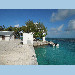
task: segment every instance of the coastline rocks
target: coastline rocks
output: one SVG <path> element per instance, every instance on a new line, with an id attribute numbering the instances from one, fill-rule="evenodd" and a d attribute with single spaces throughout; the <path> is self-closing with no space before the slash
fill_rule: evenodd
<path id="1" fill-rule="evenodd" d="M 48 45 L 48 41 L 42 42 L 44 41 L 33 41 L 33 46 L 37 46 Z"/>
<path id="2" fill-rule="evenodd" d="M 55 46 L 58 47 L 59 47 L 59 44 L 55 43 L 54 44 L 51 40 L 50 42 L 46 41 L 42 42 L 44 41 L 33 41 L 33 46 L 37 46 L 48 45 L 55 47 Z"/>

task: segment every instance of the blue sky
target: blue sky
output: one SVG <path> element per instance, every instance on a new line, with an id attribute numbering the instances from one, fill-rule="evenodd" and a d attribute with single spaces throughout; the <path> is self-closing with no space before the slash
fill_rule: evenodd
<path id="1" fill-rule="evenodd" d="M 6 10 L 8 9 L 0 9 L 0 26 L 3 25 L 7 26 L 6 27 L 10 26 L 10 25 L 14 27 L 15 25 L 19 25 L 20 26 L 25 25 L 25 22 L 30 19 L 31 20 L 33 20 L 35 22 L 39 22 L 39 21 L 43 23 L 45 26 L 46 28 L 47 26 L 48 31 L 48 35 L 45 37 L 56 38 L 75 38 L 75 33 L 74 35 L 75 31 L 75 10 L 73 9 L 13 9 L 15 10 L 11 9 Z"/>

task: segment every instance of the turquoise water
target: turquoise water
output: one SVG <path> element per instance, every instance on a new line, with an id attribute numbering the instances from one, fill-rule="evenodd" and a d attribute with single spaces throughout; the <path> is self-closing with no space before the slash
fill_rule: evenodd
<path id="1" fill-rule="evenodd" d="M 35 47 L 35 51 L 37 59 L 39 65 L 75 65 L 75 39 L 49 39 L 49 38 L 45 40 L 49 41 L 53 41 L 55 43 L 59 43 L 60 47 L 59 45 L 59 48 L 55 47 L 54 48 L 49 45 L 47 45 Z"/>

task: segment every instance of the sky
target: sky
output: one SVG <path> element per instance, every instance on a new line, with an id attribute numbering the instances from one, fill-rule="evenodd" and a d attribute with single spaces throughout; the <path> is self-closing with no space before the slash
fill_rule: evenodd
<path id="1" fill-rule="evenodd" d="M 11 26 L 15 27 L 16 26 L 21 26 L 26 24 L 24 23 L 30 19 L 31 21 L 32 19 L 35 24 L 35 22 L 39 22 L 39 21 L 44 24 L 45 27 L 47 27 L 48 33 L 46 37 L 53 38 L 75 38 L 75 9 L 0 9 L 0 26 L 5 25 L 7 27 Z"/>

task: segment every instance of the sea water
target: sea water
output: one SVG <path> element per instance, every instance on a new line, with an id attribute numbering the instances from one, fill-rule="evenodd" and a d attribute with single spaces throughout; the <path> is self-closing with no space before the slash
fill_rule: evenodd
<path id="1" fill-rule="evenodd" d="M 49 45 L 47 45 L 35 47 L 35 51 L 37 59 L 39 65 L 75 65 L 75 39 L 69 38 L 71 39 L 66 38 L 68 39 L 59 39 L 55 38 L 55 39 L 50 38 L 46 38 L 47 41 L 53 41 L 54 43 L 58 43 L 59 45 L 59 47 L 52 47 Z"/>

